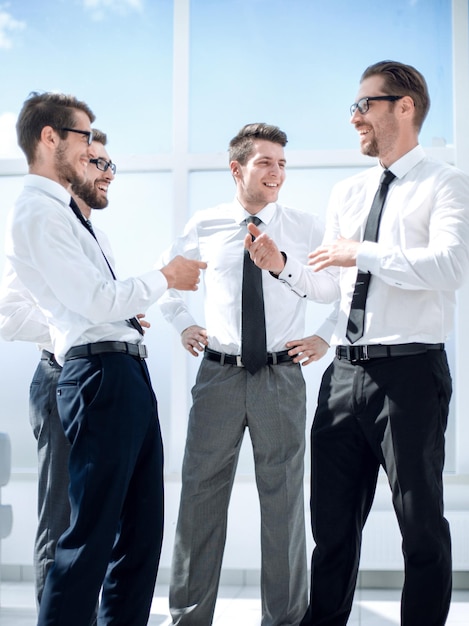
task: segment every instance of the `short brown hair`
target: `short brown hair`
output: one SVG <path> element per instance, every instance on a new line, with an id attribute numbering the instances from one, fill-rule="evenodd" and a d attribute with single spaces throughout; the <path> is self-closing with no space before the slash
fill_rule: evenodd
<path id="1" fill-rule="evenodd" d="M 93 137 L 93 141 L 96 141 L 100 143 L 104 146 L 106 146 L 107 142 L 107 134 L 102 131 L 96 128 L 92 128 Z"/>
<path id="2" fill-rule="evenodd" d="M 229 147 L 229 160 L 238 162 L 242 165 L 244 165 L 252 153 L 255 140 L 264 140 L 279 144 L 284 147 L 288 141 L 285 133 L 275 126 L 264 123 L 252 123 L 244 126 L 230 142 Z"/>
<path id="3" fill-rule="evenodd" d="M 34 163 L 36 149 L 39 142 L 42 130 L 46 126 L 50 126 L 56 130 L 61 138 L 65 138 L 66 131 L 60 130 L 65 127 L 74 128 L 75 122 L 74 110 L 82 110 L 89 118 L 91 123 L 95 121 L 95 116 L 87 104 L 70 95 L 48 92 L 40 93 L 32 91 L 22 106 L 16 125 L 18 144 L 23 151 L 29 164 Z"/>
<path id="4" fill-rule="evenodd" d="M 384 81 L 384 89 L 388 95 L 410 96 L 414 102 L 415 107 L 414 124 L 419 132 L 430 108 L 430 99 L 427 85 L 425 79 L 421 73 L 413 67 L 399 62 L 385 60 L 369 66 L 362 75 L 360 82 L 372 76 L 379 75 L 383 77 Z"/>

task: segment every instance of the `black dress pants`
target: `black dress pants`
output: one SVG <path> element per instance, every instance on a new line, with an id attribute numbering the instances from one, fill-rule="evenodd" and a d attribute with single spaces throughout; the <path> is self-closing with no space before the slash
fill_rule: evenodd
<path id="1" fill-rule="evenodd" d="M 452 573 L 450 532 L 443 511 L 443 494 L 444 438 L 452 386 L 445 351 L 432 350 L 421 355 L 376 359 L 355 364 L 335 358 L 324 374 L 311 434 L 311 515 L 313 535 L 316 545 L 312 556 L 310 606 L 300 625 L 344 626 L 351 611 L 358 570 L 363 528 L 373 501 L 379 468 L 383 467 L 389 480 L 393 505 L 402 535 L 405 577 L 401 607 L 401 626 L 443 626 L 449 611 Z"/>
<path id="2" fill-rule="evenodd" d="M 163 456 L 156 401 L 145 362 L 128 354 L 109 353 L 66 361 L 57 388 L 59 414 L 71 446 L 69 466 L 70 484 L 71 524 L 57 543 L 54 566 L 49 571 L 41 603 L 38 626 L 81 626 L 88 624 L 96 604 L 101 586 L 102 594 L 98 617 L 98 625 L 129 626 L 145 626 L 148 620 L 161 549 L 163 526 Z"/>

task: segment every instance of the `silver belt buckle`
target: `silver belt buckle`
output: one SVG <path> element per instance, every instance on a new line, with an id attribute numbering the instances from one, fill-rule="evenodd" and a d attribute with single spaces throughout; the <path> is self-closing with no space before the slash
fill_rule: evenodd
<path id="1" fill-rule="evenodd" d="M 363 353 L 362 360 L 368 361 L 370 358 L 368 354 L 368 345 L 364 345 L 363 348 Z"/>
<path id="2" fill-rule="evenodd" d="M 239 367 L 244 367 L 243 363 L 242 362 L 241 357 L 240 355 L 236 355 L 236 366 Z"/>
<path id="3" fill-rule="evenodd" d="M 142 359 L 144 359 L 148 357 L 148 353 L 146 345 L 140 344 L 138 344 L 138 349 L 139 357 Z"/>

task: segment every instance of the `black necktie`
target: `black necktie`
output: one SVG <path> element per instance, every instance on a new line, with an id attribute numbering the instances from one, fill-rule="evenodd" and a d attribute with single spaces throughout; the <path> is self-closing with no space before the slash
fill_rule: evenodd
<path id="1" fill-rule="evenodd" d="M 262 270 L 252 262 L 248 250 L 244 250 L 244 257 L 242 291 L 242 317 L 241 340 L 241 357 L 243 364 L 250 373 L 254 374 L 267 363 L 266 335 L 263 292 L 262 285 Z M 253 216 L 246 218 L 246 223 L 253 223 L 257 226 L 262 222 L 258 217 Z"/>
<path id="2" fill-rule="evenodd" d="M 91 234 L 94 238 L 98 244 L 109 269 L 114 280 L 116 279 L 114 272 L 99 243 L 92 227 L 91 221 L 85 218 L 81 212 L 77 204 L 72 197 L 70 201 L 70 206 L 73 211 L 79 220 L 82 224 Z M 142 336 L 144 333 L 143 329 L 136 317 L 134 317 L 127 320 Z"/>
<path id="3" fill-rule="evenodd" d="M 96 240 L 97 240 L 96 236 L 93 229 L 91 220 L 84 218 L 86 225 L 88 229 Z"/>
<path id="4" fill-rule="evenodd" d="M 370 272 L 364 272 L 358 271 L 351 306 L 347 327 L 346 336 L 350 343 L 354 343 L 363 336 L 364 332 L 365 308 L 368 289 L 371 276 Z M 368 216 L 364 234 L 364 240 L 373 241 L 377 241 L 378 236 L 380 219 L 390 183 L 396 176 L 388 170 L 384 170 Z"/>

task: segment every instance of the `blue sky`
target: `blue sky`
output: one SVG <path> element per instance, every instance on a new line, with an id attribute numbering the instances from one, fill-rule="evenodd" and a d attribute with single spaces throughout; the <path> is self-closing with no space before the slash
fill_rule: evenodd
<path id="1" fill-rule="evenodd" d="M 258 120 L 278 124 L 288 132 L 290 149 L 358 148 L 356 136 L 349 124 L 348 108 L 355 96 L 361 72 L 369 64 L 389 57 L 417 66 L 428 80 L 433 106 L 421 137 L 425 146 L 441 139 L 452 143 L 451 90 L 451 0 L 363 0 L 359 3 L 339 0 L 192 0 L 190 7 L 190 75 L 189 146 L 193 152 L 224 151 L 229 140 L 244 123 Z M 112 154 L 146 154 L 172 151 L 173 0 L 0 0 L 0 158 L 19 156 L 14 129 L 17 112 L 30 91 L 56 90 L 71 93 L 87 101 L 97 116 L 96 125 L 108 133 Z"/>
<path id="2" fill-rule="evenodd" d="M 166 118 L 150 147 L 157 152 L 170 149 L 170 123 L 172 75 L 172 2 L 167 0 L 18 0 L 6 2 L 0 1 L 0 83 L 2 87 L 0 97 L 0 157 L 9 155 L 17 142 L 11 126 L 24 100 L 31 91 L 58 91 L 72 93 L 89 104 L 97 117 L 96 125 L 114 133 L 113 145 L 120 151 L 141 152 L 144 144 L 142 137 L 151 135 L 152 120 L 157 112 Z"/>

